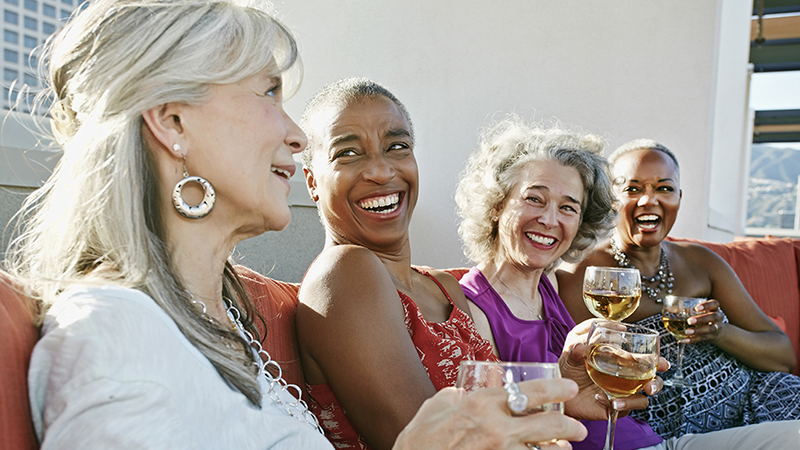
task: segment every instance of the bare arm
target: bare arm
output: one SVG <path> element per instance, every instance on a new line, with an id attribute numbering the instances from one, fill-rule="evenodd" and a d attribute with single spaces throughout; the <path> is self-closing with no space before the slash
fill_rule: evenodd
<path id="1" fill-rule="evenodd" d="M 587 308 L 583 300 L 583 280 L 585 268 L 589 265 L 584 261 L 577 264 L 566 263 L 562 262 L 555 271 L 559 296 L 571 316 L 576 323 L 580 323 L 588 319 L 595 318 Z"/>
<path id="2" fill-rule="evenodd" d="M 437 393 L 421 362 L 405 326 L 403 308 L 389 274 L 376 256 L 367 249 L 353 246 L 337 246 L 325 250 L 312 265 L 300 289 L 297 322 L 298 339 L 307 383 L 312 384 L 327 382 L 346 411 L 349 419 L 373 449 L 389 449 L 401 431 L 409 422 L 425 400 Z"/>
<path id="3" fill-rule="evenodd" d="M 725 261 L 713 252 L 699 245 L 681 246 L 680 250 L 698 273 L 707 272 L 711 290 L 705 296 L 713 300 L 704 304 L 705 313 L 696 318 L 697 327 L 692 329 L 693 334 L 689 339 L 690 343 L 708 340 L 729 354 L 755 370 L 792 372 L 796 362 L 791 341 L 769 318 L 757 305 L 748 293 L 735 273 Z M 726 324 L 722 323 L 722 315 L 716 307 L 719 306 L 730 321 Z"/>

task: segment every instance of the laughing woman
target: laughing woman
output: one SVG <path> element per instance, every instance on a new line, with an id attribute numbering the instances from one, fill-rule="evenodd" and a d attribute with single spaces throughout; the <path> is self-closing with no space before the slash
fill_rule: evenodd
<path id="1" fill-rule="evenodd" d="M 459 362 L 468 359 L 494 359 L 490 344 L 481 338 L 467 312 L 466 300 L 456 278 L 441 272 L 412 268 L 408 228 L 417 199 L 419 178 L 414 153 L 414 135 L 408 112 L 392 93 L 368 79 L 344 79 L 325 88 L 311 100 L 300 122 L 310 139 L 302 158 L 309 192 L 317 203 L 326 234 L 325 248 L 309 269 L 300 289 L 297 325 L 302 361 L 313 408 L 337 448 L 389 448 L 397 435 L 423 402 L 439 390 L 455 384 Z M 557 420 L 566 422 L 560 426 L 576 425 L 563 416 Z"/>
<path id="2" fill-rule="evenodd" d="M 794 354 L 788 337 L 760 310 L 728 264 L 713 252 L 697 244 L 665 241 L 676 219 L 682 195 L 678 161 L 670 150 L 653 140 L 637 140 L 623 145 L 609 157 L 620 214 L 620 220 L 610 240 L 603 242 L 578 264 L 561 266 L 558 271 L 559 291 L 569 312 L 576 321 L 591 317 L 582 299 L 582 279 L 586 266 L 621 266 L 638 268 L 643 276 L 643 293 L 638 309 L 626 320 L 661 330 L 662 355 L 667 357 L 677 342 L 661 325 L 661 303 L 667 294 L 710 299 L 701 305 L 703 312 L 690 330 L 685 349 L 683 374 L 697 386 L 689 388 L 666 387 L 651 399 L 651 408 L 633 414 L 644 419 L 663 437 L 710 431 L 756 423 L 800 418 L 800 378 L 789 374 L 795 365 Z M 654 280 L 659 273 L 667 280 Z"/>

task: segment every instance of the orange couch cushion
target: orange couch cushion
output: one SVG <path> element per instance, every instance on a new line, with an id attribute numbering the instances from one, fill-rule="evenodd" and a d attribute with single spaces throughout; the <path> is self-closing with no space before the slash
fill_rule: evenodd
<path id="1" fill-rule="evenodd" d="M 33 323 L 33 316 L 29 301 L 19 294 L 10 284 L 10 277 L 0 271 L 0 449 L 23 450 L 40 448 L 34 433 L 28 396 L 27 377 L 31 353 L 39 337 L 39 330 Z"/>
<path id="2" fill-rule="evenodd" d="M 305 383 L 298 351 L 295 323 L 296 312 L 298 301 L 297 295 L 299 288 L 299 284 L 279 281 L 271 279 L 243 266 L 236 266 L 235 270 L 243 282 L 256 308 L 266 322 L 266 331 L 259 320 L 255 321 L 262 339 L 262 346 L 281 366 L 284 378 L 288 383 L 297 385 L 303 392 L 303 397 L 307 398 L 305 391 Z"/>
<path id="3" fill-rule="evenodd" d="M 785 331 L 792 343 L 798 363 L 795 368 L 794 374 L 800 374 L 800 277 L 798 271 L 798 258 L 800 258 L 800 240 L 788 238 L 746 238 L 726 243 L 714 243 L 692 239 L 670 237 L 669 240 L 697 243 L 710 249 L 723 258 L 734 270 L 748 292 L 761 309 L 769 316 L 782 319 L 785 324 Z"/>

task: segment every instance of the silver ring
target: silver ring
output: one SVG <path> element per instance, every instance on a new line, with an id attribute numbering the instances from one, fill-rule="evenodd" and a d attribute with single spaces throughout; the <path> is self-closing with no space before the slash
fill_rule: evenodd
<path id="1" fill-rule="evenodd" d="M 527 447 L 532 450 L 541 450 L 541 448 L 539 445 L 531 443 L 526 443 Z"/>
<path id="2" fill-rule="evenodd" d="M 713 324 L 715 328 L 715 333 L 718 333 L 720 329 L 719 324 L 715 323 L 713 323 Z"/>
<path id="3" fill-rule="evenodd" d="M 505 374 L 503 387 L 507 395 L 507 405 L 512 415 L 523 415 L 527 413 L 528 398 L 525 394 L 521 392 L 517 384 L 513 380 L 513 373 L 508 369 Z"/>

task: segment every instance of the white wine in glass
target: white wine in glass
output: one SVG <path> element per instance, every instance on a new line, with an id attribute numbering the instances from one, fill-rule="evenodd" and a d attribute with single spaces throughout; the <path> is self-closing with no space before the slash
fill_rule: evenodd
<path id="1" fill-rule="evenodd" d="M 702 298 L 695 298 L 667 295 L 663 301 L 662 310 L 662 321 L 665 327 L 678 341 L 677 365 L 675 375 L 663 383 L 668 386 L 679 387 L 691 387 L 694 385 L 685 379 L 682 368 L 685 345 L 682 340 L 688 337 L 686 330 L 692 327 L 688 323 L 688 319 L 693 316 L 701 313 L 696 310 L 696 307 L 708 299 Z"/>
<path id="2" fill-rule="evenodd" d="M 596 317 L 614 321 L 620 321 L 630 316 L 638 307 L 641 295 L 641 277 L 638 269 L 632 268 L 604 267 L 590 266 L 585 269 L 583 288 L 583 299 L 589 311 Z"/>
<path id="3" fill-rule="evenodd" d="M 606 394 L 609 400 L 630 396 L 642 390 L 645 385 L 655 377 L 659 358 L 659 338 L 658 331 L 636 325 L 607 321 L 598 321 L 592 324 L 587 339 L 586 368 L 590 377 Z M 608 411 L 608 426 L 604 450 L 613 450 L 615 427 L 618 414 L 610 401 Z"/>

